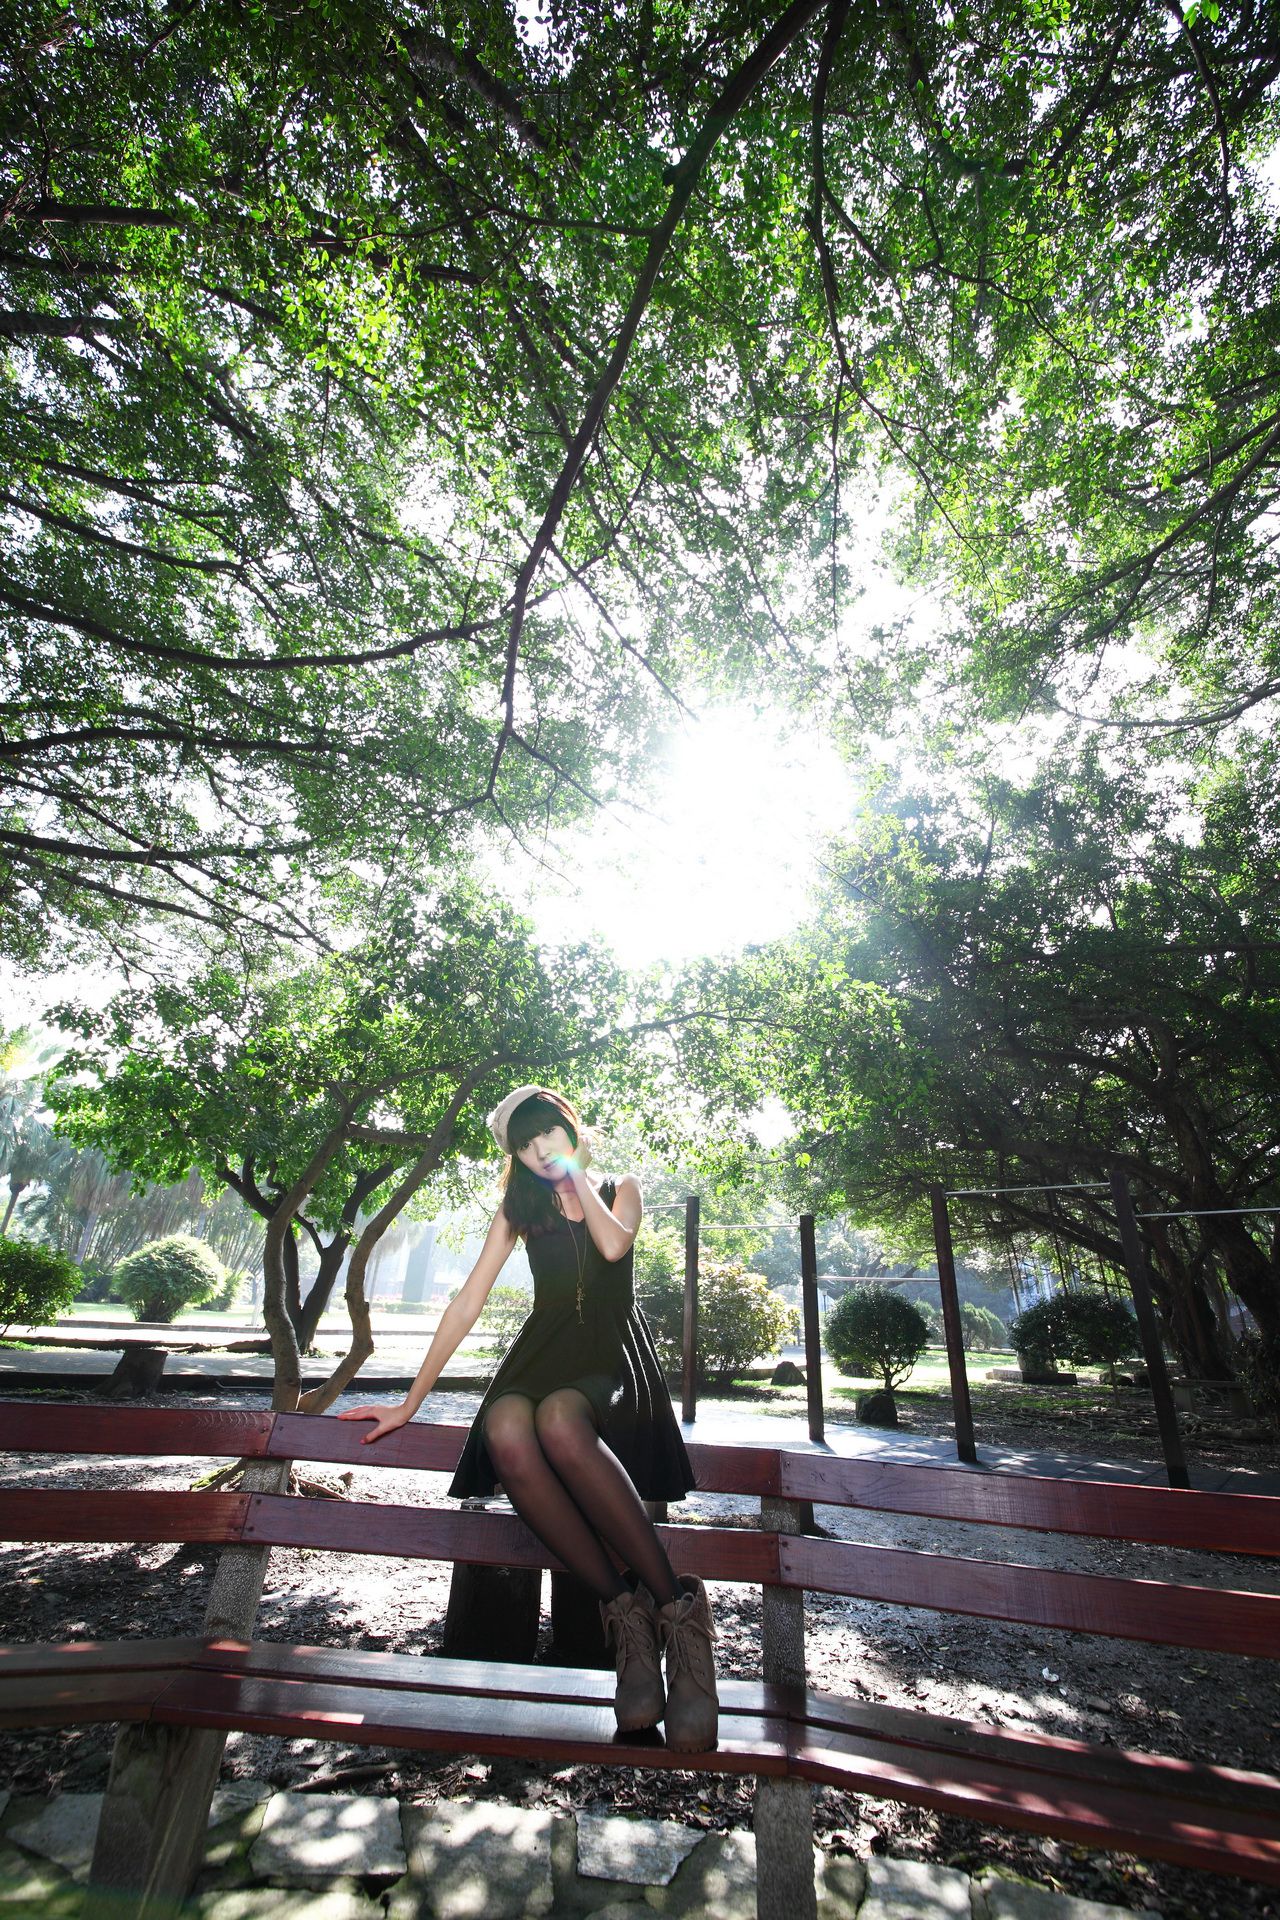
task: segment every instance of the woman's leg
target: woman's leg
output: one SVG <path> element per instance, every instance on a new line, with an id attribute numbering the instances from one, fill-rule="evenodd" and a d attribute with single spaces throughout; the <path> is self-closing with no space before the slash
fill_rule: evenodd
<path id="1" fill-rule="evenodd" d="M 535 1427 L 535 1404 L 523 1394 L 513 1393 L 501 1395 L 485 1413 L 484 1439 L 500 1481 L 517 1512 L 568 1569 L 587 1583 L 606 1602 L 627 1591 L 599 1537 L 546 1457 Z"/>
<path id="2" fill-rule="evenodd" d="M 600 1436 L 591 1404 L 581 1391 L 567 1387 L 550 1394 L 538 1404 L 533 1416 L 536 1438 L 545 1457 L 583 1515 L 643 1582 L 659 1606 L 676 1599 L 681 1591 L 653 1525 L 628 1474 Z"/>

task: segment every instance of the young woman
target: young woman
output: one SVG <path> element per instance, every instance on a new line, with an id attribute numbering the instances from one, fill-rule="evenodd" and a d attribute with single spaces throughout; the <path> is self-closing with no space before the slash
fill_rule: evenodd
<path id="1" fill-rule="evenodd" d="M 557 1558 L 597 1593 L 617 1664 L 616 1718 L 620 1729 L 637 1730 L 664 1721 L 667 1745 L 682 1752 L 715 1747 L 718 1706 L 711 1642 L 713 1629 L 705 1588 L 697 1577 L 675 1577 L 642 1501 L 681 1499 L 695 1481 L 646 1322 L 634 1301 L 632 1248 L 642 1215 L 641 1192 L 633 1176 L 594 1183 L 587 1174 L 588 1147 L 576 1112 L 562 1095 L 542 1087 L 521 1085 L 488 1118 L 496 1143 L 507 1155 L 503 1198 L 472 1272 L 444 1313 L 414 1382 L 400 1407 L 359 1406 L 338 1417 L 375 1421 L 366 1444 L 410 1421 L 478 1316 L 517 1239 L 524 1239 L 535 1284 L 533 1309 L 494 1376 L 468 1436 L 449 1492 L 460 1497 L 491 1493 L 499 1482 L 519 1514 Z M 619 1576 L 615 1555 L 632 1577 Z"/>

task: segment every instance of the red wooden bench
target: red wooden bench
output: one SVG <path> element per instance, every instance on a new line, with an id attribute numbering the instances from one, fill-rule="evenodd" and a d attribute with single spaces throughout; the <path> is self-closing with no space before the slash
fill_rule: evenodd
<path id="1" fill-rule="evenodd" d="M 696 1770 L 756 1775 L 760 1915 L 797 1920 L 816 1909 L 795 1878 L 798 1861 L 812 1862 L 810 1786 L 815 1781 L 1015 1828 L 1280 1884 L 1280 1780 L 1264 1774 L 839 1698 L 806 1684 L 802 1594 L 812 1591 L 1203 1650 L 1274 1657 L 1280 1654 L 1280 1594 L 1085 1574 L 815 1537 L 799 1531 L 807 1501 L 955 1521 L 1257 1556 L 1280 1556 L 1280 1499 L 1047 1479 L 991 1471 L 842 1460 L 824 1452 L 694 1444 L 690 1449 L 700 1489 L 759 1497 L 761 1530 L 672 1525 L 661 1530 L 675 1568 L 763 1589 L 762 1677 L 724 1683 L 720 1746 Z M 598 1671 L 447 1660 L 350 1649 L 196 1638 L 0 1648 L 0 1723 L 13 1728 L 112 1721 L 335 1738 L 347 1742 L 655 1768 L 690 1766 L 653 1736 L 618 1736 L 610 1711 L 612 1676 Z M 185 1542 L 303 1546 L 330 1551 L 500 1565 L 552 1566 L 543 1548 L 513 1516 L 238 1492 L 9 1488 L 0 1494 L 0 1538 L 56 1542 Z M 358 1426 L 324 1417 L 173 1409 L 125 1410 L 0 1402 L 0 1442 L 9 1452 L 291 1460 L 451 1472 L 465 1429 L 418 1423 L 364 1451 Z"/>

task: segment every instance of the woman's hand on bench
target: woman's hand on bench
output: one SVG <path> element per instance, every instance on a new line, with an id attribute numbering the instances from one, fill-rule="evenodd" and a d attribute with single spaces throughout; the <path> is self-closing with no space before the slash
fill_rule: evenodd
<path id="1" fill-rule="evenodd" d="M 363 1444 L 370 1444 L 389 1432 L 395 1431 L 409 1423 L 411 1417 L 403 1407 L 363 1406 L 342 1411 L 337 1417 L 341 1420 L 373 1420 L 377 1423 L 373 1430 L 363 1437 Z"/>

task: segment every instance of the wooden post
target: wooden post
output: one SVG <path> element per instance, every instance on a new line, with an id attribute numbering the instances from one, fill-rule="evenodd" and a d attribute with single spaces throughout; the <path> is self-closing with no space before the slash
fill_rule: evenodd
<path id="1" fill-rule="evenodd" d="M 696 1195 L 689 1195 L 685 1204 L 685 1265 L 682 1333 L 682 1421 L 693 1422 L 696 1417 L 696 1387 L 697 1367 L 700 1198 Z"/>
<path id="2" fill-rule="evenodd" d="M 1126 1178 L 1120 1168 L 1113 1168 L 1109 1180 L 1144 1353 L 1170 1488 L 1189 1488 L 1190 1481 L 1155 1312 L 1145 1255 Z"/>
<path id="3" fill-rule="evenodd" d="M 141 1723 L 121 1726 L 115 1742 L 81 1914 L 95 1920 L 170 1920 L 187 1899 L 205 1854 L 209 1810 L 227 1738 L 226 1729 Z M 237 1543 L 224 1549 L 213 1573 L 204 1623 L 206 1637 L 251 1640 L 271 1549 Z M 282 1493 L 288 1485 L 289 1461 L 250 1460 L 240 1483 L 247 1493 Z"/>
<path id="4" fill-rule="evenodd" d="M 813 1822 L 813 1790 L 808 1781 L 759 1776 L 755 1788 L 753 1822 L 757 1846 L 757 1920 L 817 1920 Z M 767 1685 L 803 1692 L 806 1686 L 804 1596 L 800 1590 L 765 1584 L 762 1589 L 761 1675 Z M 785 1534 L 802 1532 L 804 1517 L 799 1502 L 765 1496 L 761 1502 L 761 1526 L 766 1531 Z"/>
<path id="5" fill-rule="evenodd" d="M 957 1454 L 962 1461 L 973 1464 L 977 1459 L 955 1271 L 954 1255 L 946 1193 L 940 1185 L 931 1187 L 931 1203 L 941 1299 L 950 1375 Z"/>
<path id="6" fill-rule="evenodd" d="M 817 1292 L 817 1267 L 814 1216 L 804 1213 L 799 1219 L 802 1307 L 809 1437 L 812 1442 L 821 1443 L 824 1439 L 824 1415 L 821 1358 L 821 1341 Z"/>

